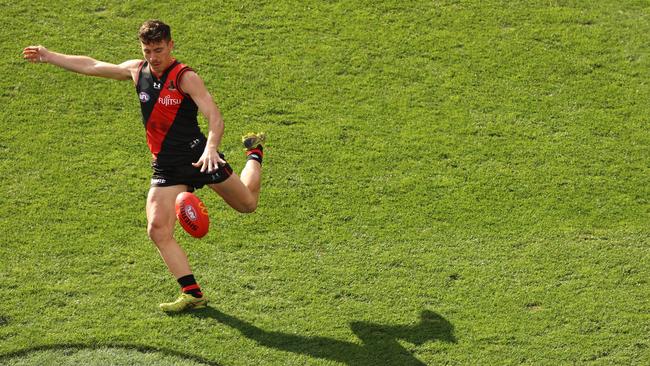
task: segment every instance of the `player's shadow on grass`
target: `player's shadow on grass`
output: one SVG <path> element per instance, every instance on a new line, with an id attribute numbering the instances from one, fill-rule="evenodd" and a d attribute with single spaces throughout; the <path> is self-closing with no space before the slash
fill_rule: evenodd
<path id="1" fill-rule="evenodd" d="M 263 346 L 280 350 L 341 362 L 350 365 L 425 365 L 397 342 L 401 339 L 419 346 L 430 340 L 457 343 L 453 333 L 453 325 L 441 316 L 431 311 L 421 311 L 419 322 L 415 325 L 397 326 L 382 325 L 364 322 L 351 322 L 352 331 L 362 340 L 362 345 L 323 337 L 302 336 L 273 331 L 267 331 L 247 322 L 213 308 L 208 307 L 191 313 L 194 317 L 211 318 L 240 331 L 245 336 Z"/>

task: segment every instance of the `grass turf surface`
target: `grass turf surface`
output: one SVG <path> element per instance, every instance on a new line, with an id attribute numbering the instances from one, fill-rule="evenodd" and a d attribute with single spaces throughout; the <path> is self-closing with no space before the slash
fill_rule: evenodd
<path id="1" fill-rule="evenodd" d="M 646 1 L 574 1 L 270 2 L 186 3 L 163 6 L 143 1 L 1 2 L 0 64 L 5 72 L 1 82 L 0 174 L 2 195 L 0 261 L 0 364 L 32 364 L 80 355 L 100 362 L 117 349 L 125 350 L 117 359 L 164 364 L 166 357 L 188 357 L 187 363 L 230 365 L 268 364 L 361 365 L 390 364 L 647 364 L 650 360 L 650 259 L 648 219 L 650 136 L 648 132 L 650 3 Z M 178 236 L 213 307 L 208 310 L 169 318 L 156 305 L 177 295 L 177 286 L 146 237 L 144 205 L 151 170 L 137 100 L 131 83 L 78 76 L 49 65 L 30 65 L 21 60 L 22 47 L 32 44 L 112 62 L 141 57 L 135 33 L 142 20 L 154 17 L 170 23 L 176 43 L 176 57 L 199 71 L 225 115 L 226 133 L 221 147 L 234 168 L 244 164 L 237 137 L 250 130 L 265 130 L 269 135 L 261 204 L 255 215 L 237 215 L 208 190 L 198 192 L 210 210 L 214 227 L 205 239 L 197 241 L 178 230 Z"/>

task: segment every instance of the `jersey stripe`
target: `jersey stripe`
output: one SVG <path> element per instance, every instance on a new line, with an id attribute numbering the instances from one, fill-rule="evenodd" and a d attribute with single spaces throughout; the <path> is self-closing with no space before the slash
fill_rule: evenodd
<path id="1" fill-rule="evenodd" d="M 140 70 L 136 87 L 140 100 L 142 115 L 146 131 L 147 143 L 154 159 L 160 164 L 180 164 L 188 160 L 195 159 L 193 149 L 197 142 L 205 139 L 198 126 L 197 116 L 198 108 L 190 96 L 181 91 L 179 85 L 180 75 L 184 72 L 191 69 L 175 60 L 158 79 L 151 71 L 150 65 L 145 62 Z"/>
<path id="2" fill-rule="evenodd" d="M 165 101 L 171 100 L 170 93 L 164 91 L 160 93 L 146 125 L 147 138 L 147 142 L 151 151 L 155 158 L 161 150 L 162 144 L 168 132 L 175 120 L 180 104 L 172 105 L 164 105 Z"/>

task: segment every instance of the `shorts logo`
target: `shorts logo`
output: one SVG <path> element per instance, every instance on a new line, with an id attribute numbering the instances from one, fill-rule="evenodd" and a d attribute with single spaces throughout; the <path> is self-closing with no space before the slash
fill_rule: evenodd
<path id="1" fill-rule="evenodd" d="M 185 212 L 188 218 L 192 221 L 196 221 L 197 219 L 197 214 L 192 206 L 189 205 L 184 207 Z"/>
<path id="2" fill-rule="evenodd" d="M 157 102 L 165 106 L 171 106 L 180 105 L 182 101 L 181 99 L 175 99 L 168 95 L 167 95 L 163 98 L 164 97 L 159 97 Z"/>
<path id="3" fill-rule="evenodd" d="M 154 185 L 161 185 L 166 183 L 167 182 L 166 179 L 162 178 L 152 178 L 151 180 L 151 184 Z"/>
<path id="4" fill-rule="evenodd" d="M 145 103 L 149 101 L 150 100 L 150 96 L 145 92 L 140 92 L 139 94 L 139 98 L 141 102 L 141 103 Z"/>
<path id="5" fill-rule="evenodd" d="M 200 140 L 199 139 L 195 139 L 191 142 L 190 147 L 192 149 L 193 149 L 200 144 Z"/>

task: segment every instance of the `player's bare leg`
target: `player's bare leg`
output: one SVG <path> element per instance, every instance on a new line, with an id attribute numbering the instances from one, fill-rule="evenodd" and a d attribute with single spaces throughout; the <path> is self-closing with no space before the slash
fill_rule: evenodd
<path id="1" fill-rule="evenodd" d="M 241 173 L 240 179 L 242 182 L 248 189 L 251 193 L 256 204 L 256 206 L 259 199 L 259 196 L 261 187 L 262 165 L 258 162 L 254 160 L 247 160 L 246 164 L 244 168 Z"/>
<path id="2" fill-rule="evenodd" d="M 176 196 L 182 192 L 187 191 L 187 187 L 182 185 L 167 187 L 154 187 L 150 188 L 147 200 L 147 205 L 148 235 L 157 247 L 160 254 L 171 273 L 177 278 L 187 275 L 192 273 L 189 264 L 186 254 L 176 241 L 173 236 L 176 221 L 175 210 L 175 202 Z"/>
<path id="3" fill-rule="evenodd" d="M 247 213 L 254 212 L 257 207 L 261 186 L 262 166 L 261 162 L 262 156 L 262 145 L 265 139 L 265 134 L 249 134 L 242 139 L 247 151 L 248 158 L 245 166 L 241 173 L 241 177 L 234 173 L 227 179 L 221 183 L 210 185 L 210 187 L 222 197 L 224 201 L 236 210 L 243 213 Z"/>
<path id="4" fill-rule="evenodd" d="M 185 253 L 173 236 L 176 219 L 174 206 L 177 195 L 187 190 L 187 186 L 180 185 L 168 187 L 154 187 L 150 188 L 147 201 L 148 234 L 157 247 L 165 263 L 181 286 L 182 294 L 175 302 L 160 304 L 160 308 L 166 312 L 178 312 L 189 309 L 204 307 L 207 303 L 191 271 L 187 257 Z"/>
<path id="5" fill-rule="evenodd" d="M 213 190 L 221 196 L 226 203 L 236 210 L 243 213 L 250 213 L 256 211 L 259 194 L 259 178 L 261 175 L 258 171 L 258 182 L 250 181 L 250 175 L 246 176 L 249 180 L 248 183 L 257 186 L 257 191 L 254 193 L 245 185 L 240 177 L 235 172 L 223 182 L 210 185 Z M 259 166 L 255 169 L 260 170 L 259 163 L 255 163 Z"/>

